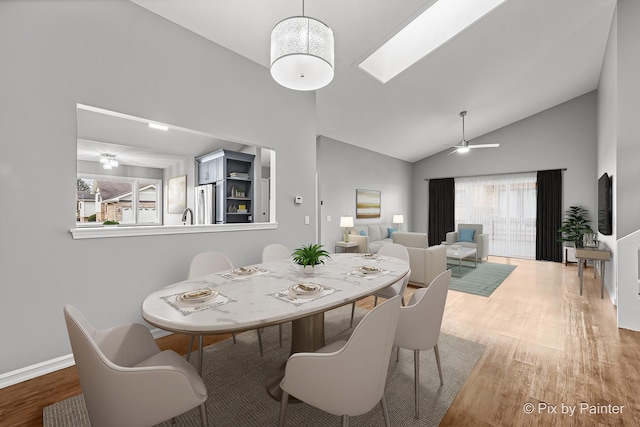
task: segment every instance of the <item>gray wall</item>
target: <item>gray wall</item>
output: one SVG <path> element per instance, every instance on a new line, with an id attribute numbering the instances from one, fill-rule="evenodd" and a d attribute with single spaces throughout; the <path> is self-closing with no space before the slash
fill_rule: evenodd
<path id="1" fill-rule="evenodd" d="M 425 179 L 520 172 L 566 168 L 563 174 L 563 205 L 565 209 L 572 205 L 581 205 L 587 208 L 594 220 L 597 208 L 597 103 L 595 91 L 576 98 L 473 140 L 470 144 L 500 143 L 500 148 L 475 149 L 466 154 L 449 154 L 449 149 L 414 164 L 413 179 L 413 187 L 415 196 L 413 209 L 416 231 L 427 231 L 428 195 L 428 183 Z"/>
<path id="2" fill-rule="evenodd" d="M 344 229 L 339 227 L 340 216 L 345 215 L 353 216 L 355 224 L 381 223 L 392 223 L 392 214 L 403 214 L 405 223 L 398 227 L 402 230 L 412 230 L 410 206 L 413 202 L 411 183 L 412 163 L 400 160 L 321 136 L 317 143 L 317 167 L 319 178 L 319 195 L 323 203 L 320 208 L 321 241 L 330 251 L 334 250 L 334 242 L 341 240 Z M 356 189 L 381 190 L 381 217 L 377 219 L 356 219 Z M 331 222 L 327 222 L 327 216 L 331 216 Z"/>
<path id="3" fill-rule="evenodd" d="M 640 36 L 640 28 L 636 25 L 640 18 L 640 4 L 636 1 L 618 0 L 608 41 L 599 87 L 598 136 L 598 167 L 600 173 L 606 172 L 613 175 L 613 235 L 599 237 L 608 244 L 612 252 L 612 267 L 606 275 L 606 285 L 610 295 L 614 296 L 618 306 L 618 326 L 634 330 L 640 330 L 640 306 L 638 298 L 638 266 L 634 263 L 618 263 L 618 259 L 637 259 L 637 255 L 623 252 L 621 240 L 640 229 L 640 198 L 638 188 L 640 180 L 640 147 L 637 136 L 637 121 L 639 110 L 636 102 L 640 94 L 640 84 L 638 78 L 640 71 L 640 46 L 637 42 Z"/>
<path id="4" fill-rule="evenodd" d="M 640 2 L 633 0 L 619 0 L 617 7 L 617 98 L 618 104 L 616 109 L 617 117 L 617 181 L 613 181 L 617 188 L 617 238 L 621 238 L 640 229 L 640 193 L 637 188 L 640 181 L 640 145 L 638 135 L 638 120 L 640 116 L 640 109 L 637 102 L 640 97 L 640 45 L 638 41 L 640 37 Z"/>
<path id="5" fill-rule="evenodd" d="M 315 221 L 314 202 L 294 207 L 291 198 L 297 194 L 312 202 L 315 196 L 316 135 L 314 94 L 291 91 L 276 85 L 267 69 L 247 60 L 125 0 L 69 1 L 0 1 L 0 199 L 4 208 L 0 229 L 0 340 L 3 344 L 0 374 L 71 353 L 61 310 L 66 302 L 78 306 L 99 329 L 128 321 L 141 321 L 140 305 L 146 295 L 165 285 L 185 278 L 189 261 L 196 253 L 207 250 L 225 251 L 236 266 L 259 262 L 263 245 L 277 241 L 292 246 L 314 240 L 313 225 L 304 225 L 303 216 L 308 215 Z M 277 230 L 80 240 L 73 240 L 68 230 L 75 226 L 76 131 L 76 102 L 201 131 L 227 139 L 245 141 L 271 147 L 277 151 Z"/>

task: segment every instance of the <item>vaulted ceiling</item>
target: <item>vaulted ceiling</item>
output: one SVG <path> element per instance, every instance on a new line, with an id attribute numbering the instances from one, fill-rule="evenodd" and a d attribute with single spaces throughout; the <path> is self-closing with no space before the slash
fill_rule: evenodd
<path id="1" fill-rule="evenodd" d="M 414 162 L 441 151 L 462 138 L 460 111 L 468 110 L 465 125 L 465 138 L 471 140 L 597 88 L 599 77 L 616 0 L 510 0 L 390 81 L 382 84 L 357 67 L 360 62 L 413 18 L 433 4 L 435 0 L 306 0 L 305 15 L 321 20 L 333 29 L 335 40 L 335 78 L 329 85 L 316 91 L 317 134 L 397 158 Z M 287 17 L 301 14 L 303 0 L 130 0 L 137 4 L 265 67 L 265 73 L 269 73 L 270 31 L 276 23 Z M 491 141 L 506 145 L 510 141 Z"/>

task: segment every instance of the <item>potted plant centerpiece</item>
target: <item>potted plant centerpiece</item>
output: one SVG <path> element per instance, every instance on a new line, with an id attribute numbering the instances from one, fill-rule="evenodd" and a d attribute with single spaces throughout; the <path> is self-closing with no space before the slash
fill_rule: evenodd
<path id="1" fill-rule="evenodd" d="M 309 274 L 314 274 L 316 266 L 325 263 L 325 259 L 329 259 L 330 257 L 329 253 L 323 249 L 323 246 L 319 244 L 311 244 L 309 245 L 305 245 L 294 250 L 292 254 L 295 263 L 301 266 L 303 272 Z"/>
<path id="2" fill-rule="evenodd" d="M 567 261 L 576 262 L 575 255 L 575 247 L 578 246 L 578 247 L 582 246 L 583 236 L 586 233 L 594 233 L 589 224 L 590 223 L 588 210 L 580 206 L 571 206 L 565 213 L 562 227 L 558 231 L 560 234 L 559 241 L 571 243 L 567 245 L 568 249 Z M 568 259 L 570 254 L 573 259 Z"/>

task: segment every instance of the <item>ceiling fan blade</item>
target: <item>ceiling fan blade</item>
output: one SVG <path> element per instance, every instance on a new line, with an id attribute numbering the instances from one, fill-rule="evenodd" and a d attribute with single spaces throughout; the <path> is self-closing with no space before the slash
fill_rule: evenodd
<path id="1" fill-rule="evenodd" d="M 468 145 L 468 148 L 472 149 L 473 148 L 497 148 L 501 145 L 497 143 L 493 143 L 491 144 L 479 144 L 471 145 L 473 144 Z"/>

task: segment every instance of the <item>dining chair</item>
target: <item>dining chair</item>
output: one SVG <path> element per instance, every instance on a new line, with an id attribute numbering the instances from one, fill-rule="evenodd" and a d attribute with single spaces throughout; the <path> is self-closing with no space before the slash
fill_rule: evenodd
<path id="1" fill-rule="evenodd" d="M 206 404 L 207 391 L 204 383 L 192 365 L 172 350 L 160 350 L 148 329 L 140 324 L 129 323 L 102 330 L 95 330 L 76 306 L 64 305 L 64 316 L 83 394 L 91 425 L 95 427 L 130 426 L 149 426 L 158 424 L 199 406 L 202 426 L 207 426 Z"/>
<path id="2" fill-rule="evenodd" d="M 262 263 L 287 259 L 291 257 L 291 251 L 285 246 L 281 244 L 276 243 L 274 244 L 269 244 L 263 248 L 262 257 Z M 283 329 L 282 324 L 279 324 L 279 344 L 282 348 L 282 343 Z M 259 341 L 261 344 L 261 331 L 262 330 L 258 329 L 259 336 Z M 262 354 L 262 346 L 261 348 L 261 356 Z"/>
<path id="3" fill-rule="evenodd" d="M 274 243 L 276 244 L 270 244 L 264 247 L 262 254 L 262 262 L 268 262 L 287 259 L 291 257 L 291 252 L 285 245 Z"/>
<path id="4" fill-rule="evenodd" d="M 223 253 L 212 251 L 198 253 L 191 261 L 188 272 L 188 279 L 192 279 L 201 276 L 233 269 L 233 265 L 230 259 Z M 189 361 L 196 335 L 191 335 L 186 357 Z M 236 339 L 235 334 L 232 334 L 233 342 L 236 343 Z M 200 354 L 200 358 L 202 361 L 202 354 Z"/>
<path id="5" fill-rule="evenodd" d="M 379 291 L 374 294 L 374 308 L 377 304 L 379 296 L 387 299 L 397 295 L 401 296 L 401 302 L 403 306 L 405 305 L 404 298 L 404 293 L 409 281 L 411 275 L 411 271 L 410 269 L 403 278 L 391 285 Z M 381 247 L 377 253 L 377 255 L 398 258 L 410 263 L 410 256 L 405 246 L 393 243 L 394 244 L 386 244 Z M 355 311 L 355 301 L 352 304 L 350 327 L 352 328 Z"/>
<path id="6" fill-rule="evenodd" d="M 422 288 L 415 291 L 410 300 L 408 305 L 400 309 L 400 314 L 395 337 L 394 345 L 398 347 L 396 360 L 399 360 L 399 348 L 414 350 L 414 363 L 415 377 L 414 381 L 415 397 L 415 418 L 419 419 L 419 356 L 420 350 L 434 349 L 440 380 L 440 384 L 444 384 L 438 345 L 439 338 L 444 310 L 451 277 L 451 270 L 446 270 L 437 276 L 431 283 L 428 288 Z"/>
<path id="7" fill-rule="evenodd" d="M 279 426 L 284 426 L 289 395 L 329 413 L 342 416 L 342 426 L 348 426 L 349 416 L 357 416 L 368 412 L 380 401 L 386 427 L 390 425 L 384 391 L 400 306 L 400 296 L 395 296 L 368 312 L 355 329 L 348 341 L 338 341 L 324 347 L 313 353 L 302 352 L 291 355 L 286 364 L 284 377 L 280 383 L 282 394 L 279 422 Z"/>

